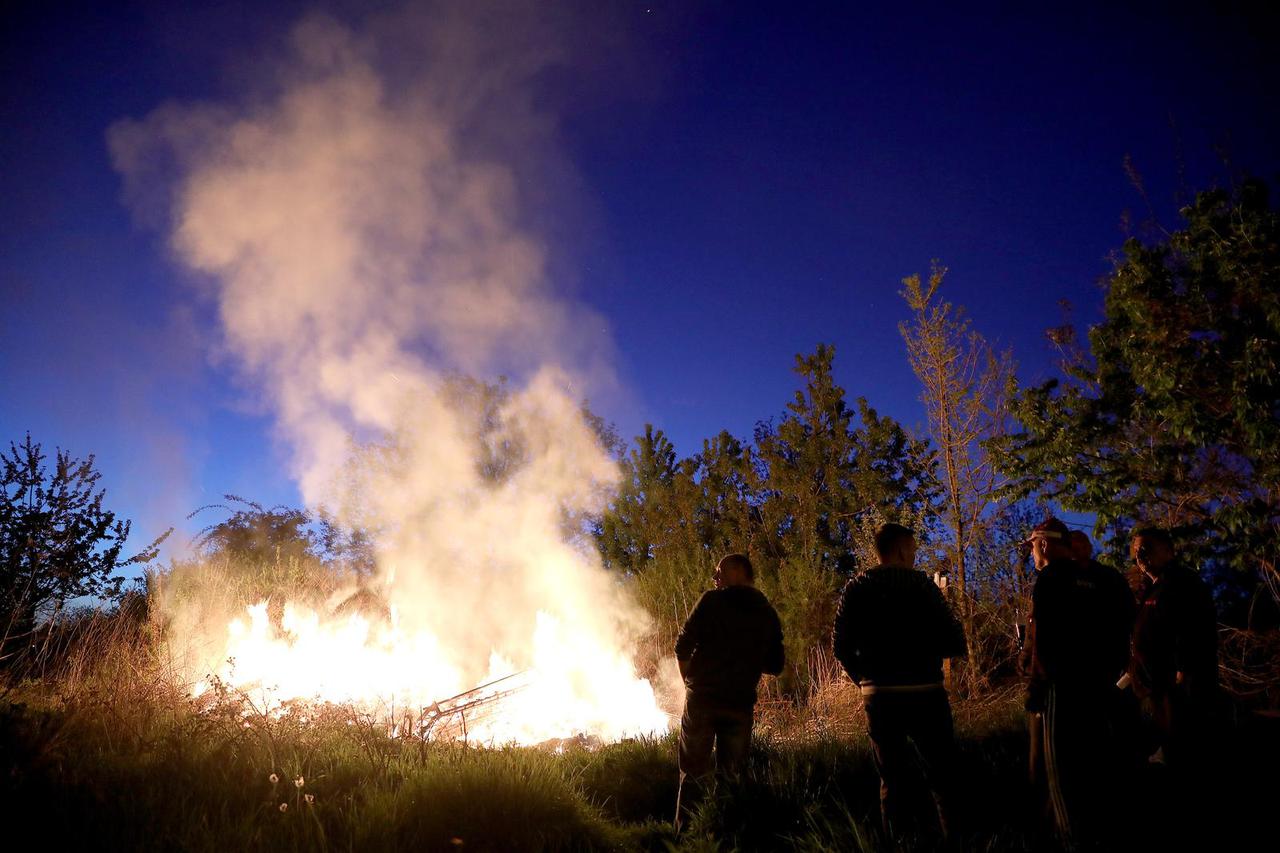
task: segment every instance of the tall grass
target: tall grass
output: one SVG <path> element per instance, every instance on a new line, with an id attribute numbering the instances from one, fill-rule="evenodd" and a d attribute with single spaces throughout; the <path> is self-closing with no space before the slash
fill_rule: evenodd
<path id="1" fill-rule="evenodd" d="M 7 685 L 0 700 L 0 806 L 9 828 L 26 827 L 51 849 L 208 850 L 925 850 L 934 844 L 927 793 L 914 791 L 920 831 L 894 848 L 879 835 L 877 781 L 855 696 L 831 677 L 800 705 L 788 707 L 776 696 L 763 703 L 757 741 L 745 779 L 708 797 L 685 834 L 677 838 L 670 827 L 677 785 L 674 735 L 591 748 L 483 748 L 389 736 L 384 725 L 346 708 L 290 706 L 278 713 L 262 714 L 228 694 L 222 701 L 196 703 L 171 687 L 164 659 L 144 625 L 120 618 L 93 623 L 73 652 L 38 677 Z M 972 850 L 1037 850 L 1052 845 L 1025 786 L 1025 739 L 1016 695 L 957 704 L 966 846 Z M 1274 778 L 1220 821 L 1228 828 L 1275 791 Z"/>

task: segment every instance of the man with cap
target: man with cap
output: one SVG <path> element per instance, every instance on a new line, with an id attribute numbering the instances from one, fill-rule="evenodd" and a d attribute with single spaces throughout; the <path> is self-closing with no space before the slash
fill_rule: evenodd
<path id="1" fill-rule="evenodd" d="M 783 636 L 779 617 L 765 595 L 754 587 L 754 569 L 748 556 L 736 553 L 725 556 L 716 567 L 713 577 L 715 589 L 705 592 L 691 612 L 678 637 L 674 650 L 687 691 L 678 744 L 678 762 L 680 777 L 675 820 L 676 831 L 682 829 L 696 803 L 700 799 L 713 770 L 732 780 L 740 774 L 748 755 L 758 683 L 763 673 L 778 675 L 784 667 Z"/>
<path id="2" fill-rule="evenodd" d="M 1095 838 L 1106 825 L 1105 805 L 1116 801 L 1109 787 L 1117 781 L 1113 718 L 1107 711 L 1118 706 L 1116 683 L 1127 666 L 1132 604 L 1127 587 L 1115 572 L 1092 561 L 1081 564 L 1074 560 L 1070 531 L 1062 521 L 1051 518 L 1035 527 L 1027 541 L 1037 574 L 1027 632 L 1028 681 L 1026 706 L 1030 716 L 1032 771 L 1047 797 L 1049 810 L 1059 834 L 1068 842 Z"/>

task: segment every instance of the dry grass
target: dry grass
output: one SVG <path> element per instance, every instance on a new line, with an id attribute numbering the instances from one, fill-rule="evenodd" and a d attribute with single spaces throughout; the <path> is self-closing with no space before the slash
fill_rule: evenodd
<path id="1" fill-rule="evenodd" d="M 569 742 L 557 750 L 467 748 L 455 743 L 389 736 L 384 723 L 346 707 L 291 705 L 279 713 L 264 713 L 227 690 L 193 701 L 177 690 L 152 626 L 134 620 L 101 618 L 81 625 L 75 643 L 50 656 L 25 680 L 8 682 L 0 707 L 0 803 L 42 831 L 52 848 L 397 850 L 624 849 L 752 850 L 886 849 L 876 828 L 877 784 L 865 737 L 860 695 L 830 660 L 818 656 L 809 662 L 815 685 L 802 703 L 788 702 L 768 690 L 762 699 L 751 771 L 733 796 L 710 799 L 689 834 L 677 840 L 669 826 L 677 779 L 674 737 L 633 741 L 591 749 Z M 1016 689 L 954 702 L 966 790 L 971 850 L 1039 850 L 1047 841 L 1024 789 L 1025 741 Z M 919 797 L 920 815 L 928 815 L 927 799 Z M 928 847 L 927 832 L 912 843 Z M 1271 753 L 1250 742 L 1254 755 Z"/>

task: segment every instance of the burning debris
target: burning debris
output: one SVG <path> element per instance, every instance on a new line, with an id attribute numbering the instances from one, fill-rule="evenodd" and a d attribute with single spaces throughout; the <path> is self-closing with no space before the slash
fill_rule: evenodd
<path id="1" fill-rule="evenodd" d="M 274 620 L 266 601 L 247 607 L 245 617 L 231 620 L 218 667 L 194 686 L 191 694 L 221 703 L 238 701 L 261 714 L 282 714 L 313 705 L 349 707 L 378 723 L 392 736 L 486 744 L 587 744 L 661 732 L 670 727 L 670 716 L 660 709 L 650 683 L 635 676 L 630 661 L 601 650 L 575 647 L 573 633 L 549 615 L 540 613 L 527 666 L 520 668 L 496 652 L 490 655 L 487 675 L 469 688 L 464 669 L 452 663 L 448 647 L 428 632 L 411 632 L 398 622 L 394 606 L 385 620 L 367 618 L 363 609 L 338 607 L 344 613 L 325 618 L 315 611 L 290 603 L 283 604 Z"/>
<path id="2" fill-rule="evenodd" d="M 483 724 L 493 714 L 502 712 L 501 703 L 525 686 L 514 681 L 526 673 L 514 673 L 448 698 L 434 702 L 422 711 L 416 730 L 419 737 L 467 741 L 469 737 L 468 716 L 472 727 L 479 723 Z"/>

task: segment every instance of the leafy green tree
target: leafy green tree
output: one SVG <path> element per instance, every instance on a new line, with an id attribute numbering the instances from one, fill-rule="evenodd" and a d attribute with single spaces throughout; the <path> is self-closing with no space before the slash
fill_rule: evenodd
<path id="1" fill-rule="evenodd" d="M 1280 528 L 1280 223 L 1264 182 L 1250 179 L 1232 190 L 1203 191 L 1181 213 L 1182 227 L 1151 243 L 1130 238 L 1106 283 L 1105 320 L 1089 330 L 1087 348 L 1080 346 L 1070 326 L 1052 330 L 1051 337 L 1069 356 L 1064 362 L 1065 378 L 1020 390 L 1014 412 L 1023 429 L 1003 443 L 1003 465 L 1018 481 L 1021 494 L 1036 492 L 1073 510 L 1096 513 L 1099 529 L 1121 534 L 1138 522 L 1154 522 L 1179 529 L 1193 561 L 1275 572 Z"/>
<path id="2" fill-rule="evenodd" d="M 225 495 L 228 504 L 209 504 L 194 511 L 189 518 L 209 509 L 225 509 L 230 513 L 224 520 L 206 527 L 197 535 L 196 544 L 206 556 L 217 554 L 262 563 L 316 556 L 321 539 L 311 527 L 313 519 L 306 510 L 280 505 L 268 508 L 257 502 L 233 495 Z"/>
<path id="3" fill-rule="evenodd" d="M 79 460 L 60 448 L 56 450 L 51 469 L 41 446 L 28 434 L 22 444 L 10 443 L 9 450 L 0 455 L 0 660 L 14 654 L 42 617 L 47 617 L 73 599 L 88 596 L 109 600 L 119 600 L 126 578 L 118 572 L 128 566 L 145 564 L 155 558 L 166 533 L 134 555 L 123 556 L 132 522 L 120 519 L 103 505 L 107 493 L 99 484 L 102 475 L 94 468 L 94 455 Z"/>
<path id="4" fill-rule="evenodd" d="M 701 452 L 682 459 L 664 433 L 648 424 L 621 462 L 621 486 L 597 525 L 597 543 L 606 566 L 629 576 L 640 600 L 655 619 L 654 645 L 657 655 L 669 655 L 674 635 L 709 582 L 714 563 L 727 552 L 749 553 L 757 570 L 757 582 L 773 599 L 783 620 L 791 666 L 783 684 L 792 689 L 803 683 L 810 653 L 826 645 L 838 589 L 866 549 L 872 519 L 894 518 L 918 525 L 930 512 L 932 497 L 927 447 L 860 399 L 852 409 L 832 374 L 834 348 L 822 345 L 814 355 L 797 357 L 796 370 L 804 384 L 778 421 L 758 424 L 753 447 L 724 431 L 703 442 Z"/>
<path id="5" fill-rule="evenodd" d="M 696 456 L 696 520 L 698 544 L 714 559 L 734 551 L 748 553 L 756 549 L 760 536 L 759 513 L 757 507 L 758 480 L 756 476 L 752 449 L 724 430 L 712 438 L 704 440 L 702 452 Z"/>
<path id="6" fill-rule="evenodd" d="M 635 439 L 635 447 L 621 459 L 622 482 L 611 505 L 599 523 L 597 539 L 606 566 L 625 572 L 639 572 L 655 559 L 679 559 L 694 566 L 700 577 L 705 578 L 718 558 L 728 552 L 748 551 L 759 527 L 754 505 L 756 493 L 751 450 L 726 431 L 704 441 L 702 452 L 681 460 L 663 431 L 647 424 L 644 433 Z"/>
<path id="7" fill-rule="evenodd" d="M 844 390 L 833 376 L 834 346 L 820 345 L 813 355 L 797 356 L 795 369 L 803 384 L 777 425 L 763 423 L 756 429 L 757 463 L 762 485 L 759 508 L 763 529 L 758 550 L 764 569 L 762 586 L 771 593 L 783 622 L 792 679 L 784 679 L 791 686 L 804 679 L 810 652 L 825 646 L 834 615 L 836 594 L 846 577 L 838 568 L 857 566 L 859 550 L 856 538 L 864 531 L 858 520 L 870 514 L 897 520 L 916 507 L 932 503 L 927 445 L 911 437 L 894 419 L 881 416 L 859 397 L 856 411 L 847 404 Z"/>
<path id="8" fill-rule="evenodd" d="M 621 481 L 615 500 L 600 522 L 597 541 L 606 565 L 624 572 L 635 572 L 644 568 L 673 539 L 672 531 L 680 522 L 673 511 L 675 483 L 681 468 L 674 446 L 662 431 L 646 423 L 644 433 L 635 439 L 635 447 L 621 461 Z"/>
<path id="9" fill-rule="evenodd" d="M 757 456 L 763 476 L 764 522 L 775 541 L 770 548 L 776 555 L 783 552 L 814 565 L 834 565 L 841 558 L 854 552 L 855 518 L 876 510 L 886 517 L 895 518 L 907 507 L 932 496 L 926 475 L 930 465 L 926 448 L 891 418 L 880 416 L 862 397 L 856 400 L 856 410 L 849 407 L 843 388 L 836 384 L 833 373 L 834 347 L 821 344 L 813 355 L 796 357 L 796 372 L 804 382 L 776 427 L 770 423 L 761 423 L 756 432 Z"/>

